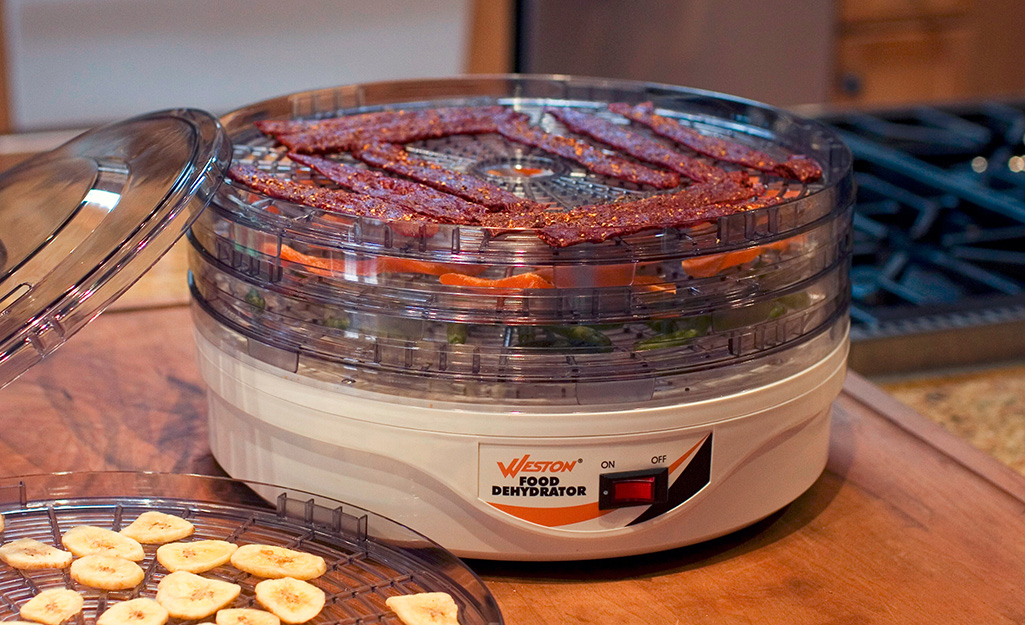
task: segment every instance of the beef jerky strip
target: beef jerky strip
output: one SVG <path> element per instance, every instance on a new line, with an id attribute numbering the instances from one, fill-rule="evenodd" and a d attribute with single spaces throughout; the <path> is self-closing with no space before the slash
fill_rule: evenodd
<path id="1" fill-rule="evenodd" d="M 266 135 L 272 136 L 338 129 L 349 129 L 364 126 L 373 126 L 397 119 L 420 115 L 423 111 L 393 110 L 388 110 L 312 120 L 258 120 L 254 122 L 257 128 Z"/>
<path id="2" fill-rule="evenodd" d="M 624 103 L 612 103 L 608 105 L 611 111 L 650 128 L 657 134 L 670 139 L 702 154 L 727 162 L 738 164 L 758 170 L 805 182 L 811 182 L 820 178 L 822 174 L 821 167 L 811 159 L 801 155 L 791 155 L 785 163 L 781 163 L 764 153 L 739 143 L 702 134 L 681 124 L 675 120 L 655 113 L 653 103 L 646 102 L 634 106 Z"/>
<path id="3" fill-rule="evenodd" d="M 450 120 L 454 118 L 468 115 L 485 117 L 500 115 L 510 110 L 502 106 L 497 105 L 481 107 L 448 107 L 432 109 L 387 110 L 311 120 L 259 120 L 254 123 L 261 132 L 271 136 L 318 131 L 339 130 L 373 126 L 392 123 L 399 120 L 434 119 Z"/>
<path id="4" fill-rule="evenodd" d="M 403 147 L 395 144 L 370 142 L 352 150 L 353 156 L 366 163 L 392 173 L 401 175 L 441 191 L 487 207 L 490 211 L 503 211 L 518 212 L 543 210 L 544 205 L 517 196 L 477 177 L 448 169 L 428 161 L 411 156 Z"/>
<path id="5" fill-rule="evenodd" d="M 330 128 L 293 134 L 278 135 L 277 139 L 292 151 L 302 153 L 325 153 L 348 150 L 368 141 L 395 143 L 403 143 L 460 134 L 481 134 L 497 132 L 497 120 L 506 117 L 520 116 L 521 114 L 504 109 L 497 115 L 490 111 L 471 108 L 424 111 L 420 114 L 398 117 L 374 125 L 349 128 Z"/>
<path id="6" fill-rule="evenodd" d="M 720 180 L 695 184 L 675 193 L 654 195 L 638 200 L 616 203 L 578 206 L 566 212 L 549 214 L 545 225 L 538 230 L 538 236 L 548 244 L 557 247 L 564 247 L 583 242 L 601 242 L 611 237 L 631 234 L 645 230 L 674 227 L 715 218 L 735 212 L 746 202 L 755 199 L 764 189 L 759 185 L 749 183 L 741 172 L 735 172 Z"/>
<path id="7" fill-rule="evenodd" d="M 519 118 L 507 117 L 499 120 L 498 131 L 502 136 L 512 141 L 535 147 L 578 163 L 595 173 L 639 184 L 646 184 L 659 189 L 669 189 L 678 186 L 680 182 L 678 174 L 651 169 L 570 137 L 548 133 Z"/>
<path id="8" fill-rule="evenodd" d="M 258 120 L 253 123 L 258 129 L 266 135 L 275 137 L 280 135 L 293 134 L 323 130 L 353 128 L 361 126 L 370 126 L 379 124 L 391 119 L 417 114 L 417 111 L 396 110 L 398 111 L 382 111 L 313 120 Z"/>
<path id="9" fill-rule="evenodd" d="M 723 178 L 727 173 L 720 168 L 683 154 L 654 139 L 597 116 L 566 108 L 553 108 L 546 111 L 575 133 L 587 136 L 640 160 L 657 165 L 678 173 L 696 182 L 707 182 Z"/>
<path id="10" fill-rule="evenodd" d="M 339 185 L 350 190 L 387 200 L 403 203 L 417 212 L 443 223 L 458 224 L 476 224 L 487 211 L 484 206 L 470 202 L 450 194 L 441 192 L 418 182 L 392 177 L 378 171 L 366 169 L 313 156 L 288 153 L 291 160 L 308 166 Z"/>
<path id="11" fill-rule="evenodd" d="M 790 155 L 786 161 L 777 165 L 776 173 L 784 177 L 794 179 L 803 182 L 812 182 L 822 177 L 822 169 L 815 161 L 808 157 L 801 155 Z"/>
<path id="12" fill-rule="evenodd" d="M 230 178 L 255 191 L 274 198 L 327 211 L 374 218 L 384 221 L 418 221 L 424 218 L 402 204 L 390 202 L 369 196 L 356 194 L 343 191 L 302 184 L 289 179 L 281 179 L 249 165 L 238 164 L 230 167 L 228 174 Z"/>

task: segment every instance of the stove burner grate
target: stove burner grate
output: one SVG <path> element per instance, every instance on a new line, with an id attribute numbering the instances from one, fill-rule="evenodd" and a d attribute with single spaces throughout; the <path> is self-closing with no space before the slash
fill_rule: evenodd
<path id="1" fill-rule="evenodd" d="M 859 341 L 1010 323 L 1025 323 L 1025 104 L 983 103 L 971 105 L 834 114 L 820 119 L 838 130 L 853 152 L 855 177 L 858 187 L 855 209 L 852 269 L 852 341 Z"/>

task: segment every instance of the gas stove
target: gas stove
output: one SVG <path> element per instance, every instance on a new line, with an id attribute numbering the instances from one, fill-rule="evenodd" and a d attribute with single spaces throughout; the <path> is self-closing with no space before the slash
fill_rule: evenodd
<path id="1" fill-rule="evenodd" d="M 867 374 L 891 373 L 931 367 L 959 366 L 1025 355 L 1025 202 L 1025 103 L 987 102 L 971 104 L 830 113 L 819 118 L 837 129 L 854 154 L 854 168 L 857 185 L 852 263 L 852 368 Z"/>

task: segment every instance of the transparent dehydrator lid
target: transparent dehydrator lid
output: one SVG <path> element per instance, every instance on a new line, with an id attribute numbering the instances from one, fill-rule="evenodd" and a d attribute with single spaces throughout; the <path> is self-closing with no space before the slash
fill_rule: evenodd
<path id="1" fill-rule="evenodd" d="M 59 347 L 131 286 L 177 241 L 208 202 L 230 161 L 230 146 L 216 118 L 202 111 L 179 109 L 152 113 L 91 130 L 47 153 L 32 158 L 0 175 L 0 388 Z"/>
<path id="2" fill-rule="evenodd" d="M 815 159 L 824 172 L 818 181 L 801 182 L 704 157 L 699 159 L 731 171 L 745 170 L 778 203 L 680 227 L 654 229 L 595 242 L 553 248 L 532 231 L 434 223 L 393 223 L 336 214 L 265 197 L 231 181 L 221 186 L 212 205 L 191 229 L 191 287 L 202 330 L 226 351 L 317 379 L 386 394 L 468 401 L 584 403 L 676 401 L 701 395 L 715 377 L 766 381 L 775 366 L 780 376 L 822 358 L 846 338 L 852 193 L 851 160 L 848 150 L 828 128 L 777 109 L 712 93 L 651 84 L 573 78 L 506 76 L 359 85 L 297 94 L 248 106 L 221 119 L 234 145 L 234 162 L 250 164 L 274 176 L 329 186 L 333 183 L 288 158 L 286 149 L 258 131 L 252 123 L 266 119 L 310 120 L 385 110 L 430 109 L 453 106 L 499 105 L 525 114 L 532 124 L 555 134 L 572 134 L 549 113 L 554 108 L 571 108 L 626 124 L 606 109 L 609 102 L 652 102 L 658 112 L 700 132 L 755 148 L 781 161 L 796 153 Z M 447 168 L 476 175 L 519 196 L 546 203 L 551 210 L 651 196 L 659 190 L 594 174 L 570 161 L 493 135 L 457 135 L 406 144 L 407 151 Z M 542 283 L 501 282 L 523 275 L 542 278 Z M 362 167 L 346 153 L 330 158 Z"/>
<path id="3" fill-rule="evenodd" d="M 91 525 L 119 531 L 141 513 L 153 510 L 184 517 L 195 526 L 195 533 L 184 541 L 205 539 L 224 540 L 241 545 L 255 543 L 287 547 L 321 556 L 328 563 L 327 573 L 311 581 L 327 594 L 326 606 L 309 625 L 375 623 L 398 625 L 401 621 L 384 605 L 388 596 L 437 591 L 450 593 L 459 608 L 460 622 L 466 625 L 496 625 L 503 622 L 496 602 L 481 580 L 449 551 L 403 525 L 353 505 L 297 490 L 266 484 L 208 476 L 128 472 L 79 472 L 0 478 L 0 514 L 4 516 L 3 542 L 29 537 L 60 548 L 60 536 L 75 525 Z M 155 558 L 156 545 L 146 545 L 144 561 L 140 562 L 146 577 L 136 588 L 119 591 L 105 591 L 84 586 L 70 579 L 66 569 L 22 571 L 0 563 L 0 621 L 17 620 L 20 607 L 38 592 L 51 588 L 71 588 L 84 596 L 83 613 L 69 622 L 88 625 L 114 603 L 139 597 L 155 597 L 158 584 L 169 573 Z M 241 585 L 242 591 L 229 607 L 257 607 L 253 587 L 261 580 L 226 563 L 202 575 Z M 171 618 L 171 624 L 191 621 Z"/>

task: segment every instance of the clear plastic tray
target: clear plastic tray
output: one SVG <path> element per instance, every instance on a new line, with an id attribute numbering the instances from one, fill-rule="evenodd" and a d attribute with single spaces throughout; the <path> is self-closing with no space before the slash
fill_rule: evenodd
<path id="1" fill-rule="evenodd" d="M 531 123 L 561 135 L 567 131 L 544 112 L 552 107 L 569 107 L 595 113 L 608 102 L 654 102 L 658 112 L 704 133 L 747 145 L 782 160 L 793 152 L 813 158 L 823 169 L 822 179 L 806 184 L 745 169 L 766 187 L 765 197 L 781 196 L 785 203 L 731 215 L 683 229 L 674 228 L 643 232 L 596 244 L 583 244 L 553 250 L 528 231 L 504 230 L 500 235 L 483 228 L 437 224 L 422 230 L 397 229 L 374 219 L 348 217 L 263 197 L 232 181 L 220 187 L 214 202 L 240 223 L 298 241 L 372 254 L 383 253 L 440 262 L 496 264 L 517 267 L 535 262 L 575 265 L 597 265 L 722 252 L 787 237 L 852 203 L 851 154 L 834 132 L 823 125 L 771 107 L 714 93 L 650 83 L 542 76 L 501 76 L 411 81 L 357 85 L 299 93 L 250 105 L 224 116 L 221 120 L 234 146 L 234 163 L 249 163 L 283 178 L 310 180 L 311 172 L 287 159 L 287 150 L 259 132 L 253 122 L 268 119 L 314 119 L 393 109 L 420 109 L 453 106 L 503 105 L 529 116 Z M 456 170 L 475 173 L 515 194 L 548 203 L 553 210 L 591 203 L 644 197 L 656 191 L 594 174 L 539 150 L 512 143 L 493 135 L 460 135 L 411 143 L 406 147 L 418 156 Z M 539 159 L 556 163 L 554 175 L 535 178 L 489 175 L 485 172 L 511 170 Z M 714 161 L 727 171 L 742 167 Z"/>
<path id="2" fill-rule="evenodd" d="M 407 527 L 357 507 L 296 490 L 217 477 L 131 472 L 83 472 L 0 479 L 0 511 L 7 525 L 0 535 L 4 542 L 29 537 L 60 547 L 59 536 L 73 526 L 87 524 L 118 530 L 144 511 L 155 510 L 182 516 L 195 524 L 195 534 L 188 540 L 221 539 L 243 544 L 260 543 L 289 547 L 323 556 L 329 565 L 326 573 L 312 582 L 327 593 L 326 607 L 309 625 L 382 623 L 398 625 L 401 621 L 384 605 L 388 596 L 440 590 L 451 594 L 459 607 L 461 625 L 503 623 L 496 602 L 479 578 L 451 553 Z M 97 616 L 115 602 L 143 596 L 154 598 L 159 581 L 168 573 L 155 559 L 156 545 L 147 545 L 145 560 L 140 563 L 147 576 L 134 590 L 104 591 L 82 586 L 70 579 L 67 569 L 20 571 L 0 562 L 0 621 L 17 620 L 19 607 L 38 592 L 49 588 L 69 587 L 85 597 L 84 611 L 70 623 L 95 623 Z M 225 564 L 203 575 L 242 585 L 242 592 L 231 607 L 255 607 L 254 588 L 259 579 Z"/>
<path id="3" fill-rule="evenodd" d="M 644 261 L 600 263 L 597 250 L 591 263 L 564 263 L 556 256 L 546 262 L 486 265 L 470 257 L 470 262 L 437 262 L 410 256 L 366 252 L 299 241 L 233 221 L 232 216 L 212 207 L 191 227 L 194 251 L 193 270 L 203 262 L 271 294 L 329 307 L 344 313 L 371 313 L 409 319 L 426 319 L 468 324 L 515 324 L 520 325 L 618 323 L 682 317 L 702 313 L 721 305 L 738 306 L 793 289 L 831 267 L 843 264 L 849 255 L 851 210 L 838 211 L 796 234 L 737 250 L 699 255 L 670 255 Z M 499 279 L 509 275 L 529 273 L 544 277 L 556 288 L 509 288 L 448 285 L 441 282 L 441 273 L 460 274 L 487 279 Z"/>
<path id="4" fill-rule="evenodd" d="M 256 327 L 218 312 L 193 291 L 193 322 L 200 333 L 227 355 L 285 376 L 298 373 L 303 382 L 325 384 L 342 394 L 358 391 L 414 402 L 440 401 L 472 404 L 476 410 L 540 407 L 550 411 L 578 409 L 582 406 L 602 406 L 607 409 L 656 406 L 698 401 L 740 393 L 787 378 L 815 365 L 847 341 L 849 325 L 846 313 L 846 291 L 841 289 L 837 300 L 822 307 L 760 325 L 752 331 L 724 333 L 705 343 L 684 339 L 668 343 L 664 348 L 632 353 L 611 351 L 567 353 L 556 350 L 502 350 L 485 356 L 475 347 L 364 337 L 351 340 L 357 348 L 351 349 L 341 331 L 331 338 L 323 329 L 313 330 L 302 345 L 288 344 L 273 335 L 274 327 L 269 323 Z M 335 350 L 327 354 L 313 351 L 326 346 Z M 817 332 L 804 331 L 811 318 Z M 290 340 L 296 334 L 288 328 Z"/>
<path id="5" fill-rule="evenodd" d="M 661 113 L 699 131 L 753 147 L 782 160 L 794 152 L 813 158 L 824 169 L 822 179 L 807 184 L 745 169 L 781 203 L 708 221 L 557 248 L 542 242 L 532 230 L 497 230 L 450 224 L 395 225 L 272 200 L 230 181 L 219 189 L 213 203 L 190 231 L 192 286 L 201 331 L 231 353 L 247 354 L 290 372 L 310 373 L 328 381 L 408 397 L 440 396 L 450 400 L 579 403 L 680 401 L 722 391 L 714 379 L 740 379 L 772 362 L 781 377 L 831 352 L 846 336 L 851 245 L 851 154 L 828 128 L 766 106 L 711 93 L 659 85 L 590 79 L 516 76 L 381 83 L 301 93 L 256 104 L 226 115 L 222 121 L 234 145 L 234 159 L 283 178 L 331 184 L 288 158 L 286 150 L 254 128 L 253 121 L 267 119 L 314 119 L 379 110 L 498 104 L 516 110 L 550 133 L 568 133 L 547 111 L 561 106 L 606 116 L 605 103 L 652 101 Z M 547 203 L 551 210 L 651 195 L 656 190 L 596 175 L 571 163 L 493 135 L 462 135 L 409 143 L 406 149 L 449 168 L 476 174 L 520 196 Z M 525 273 L 540 276 L 545 287 L 456 285 L 442 273 L 498 280 Z M 536 178 L 493 174 L 544 162 L 545 175 Z M 764 383 L 773 377 L 758 373 L 749 382 Z M 741 166 L 715 161 L 717 166 L 736 171 Z M 354 164 L 349 155 L 331 157 Z"/>

